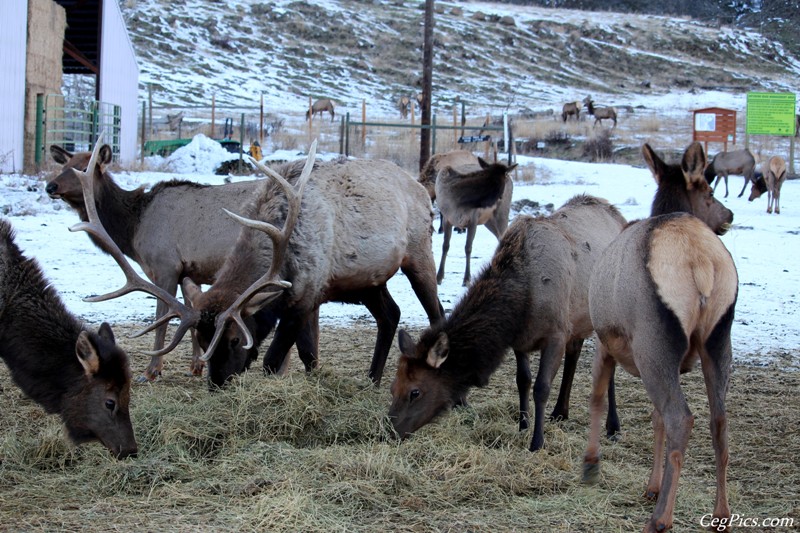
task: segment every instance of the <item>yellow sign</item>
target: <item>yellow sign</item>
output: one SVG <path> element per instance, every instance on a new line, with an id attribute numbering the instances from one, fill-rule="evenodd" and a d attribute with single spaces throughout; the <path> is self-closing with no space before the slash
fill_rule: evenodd
<path id="1" fill-rule="evenodd" d="M 795 93 L 769 93 L 749 92 L 747 96 L 746 127 L 746 133 L 752 135 L 795 136 L 795 115 L 796 97 Z"/>

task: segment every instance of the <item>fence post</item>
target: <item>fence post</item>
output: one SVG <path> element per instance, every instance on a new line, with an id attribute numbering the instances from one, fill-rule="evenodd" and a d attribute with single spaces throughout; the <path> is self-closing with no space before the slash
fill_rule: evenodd
<path id="1" fill-rule="evenodd" d="M 457 146 L 458 140 L 458 109 L 457 104 L 454 104 L 453 109 L 453 132 L 454 136 L 453 141 L 455 146 Z"/>
<path id="2" fill-rule="evenodd" d="M 345 151 L 344 150 L 344 141 L 345 121 L 345 117 L 341 116 L 340 118 L 339 141 L 339 149 L 340 155 L 344 155 Z"/>
<path id="3" fill-rule="evenodd" d="M 121 141 L 120 137 L 121 133 L 121 107 L 118 105 L 113 105 L 113 143 L 112 148 L 114 148 L 117 154 L 119 161 L 119 157 L 121 149 Z"/>
<path id="4" fill-rule="evenodd" d="M 436 115 L 433 113 L 430 127 L 431 129 L 431 146 L 430 155 L 432 156 L 436 154 Z"/>
<path id="5" fill-rule="evenodd" d="M 366 145 L 366 126 L 363 125 L 366 123 L 366 100 L 362 99 L 362 133 L 361 137 L 362 145 L 365 149 Z"/>
<path id="6" fill-rule="evenodd" d="M 350 153 L 349 143 L 350 121 L 350 113 L 347 111 L 345 121 L 345 156 L 349 157 Z"/>
<path id="7" fill-rule="evenodd" d="M 36 95 L 36 113 L 35 136 L 35 151 L 34 160 L 37 167 L 41 165 L 43 158 L 43 154 L 44 148 L 43 144 L 44 116 L 44 96 L 41 92 Z"/>
<path id="8" fill-rule="evenodd" d="M 141 141 L 140 164 L 144 165 L 143 164 L 145 155 L 146 133 L 146 102 L 142 101 L 142 118 L 141 129 L 142 127 L 141 136 Z"/>
<path id="9" fill-rule="evenodd" d="M 211 130 L 209 136 L 212 140 L 214 138 L 215 130 L 215 93 L 212 93 L 212 97 L 211 118 Z"/>
<path id="10" fill-rule="evenodd" d="M 462 99 L 461 104 L 461 136 L 463 137 L 465 134 L 465 125 L 466 121 L 465 114 L 465 103 Z"/>
<path id="11" fill-rule="evenodd" d="M 89 143 L 90 147 L 95 143 L 99 133 L 99 126 L 98 122 L 99 118 L 99 102 L 93 101 L 90 107 L 91 109 L 91 129 Z"/>
<path id="12" fill-rule="evenodd" d="M 242 174 L 243 166 L 243 146 L 245 129 L 244 124 L 245 126 L 245 114 L 241 112 L 240 125 L 240 144 L 239 153 L 238 172 L 240 176 Z"/>

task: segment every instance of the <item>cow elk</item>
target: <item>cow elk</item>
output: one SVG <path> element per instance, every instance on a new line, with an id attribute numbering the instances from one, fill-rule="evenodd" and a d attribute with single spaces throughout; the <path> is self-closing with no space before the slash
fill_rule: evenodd
<path id="1" fill-rule="evenodd" d="M 142 186 L 132 191 L 121 189 L 106 168 L 112 157 L 109 145 L 102 145 L 91 183 L 100 222 L 108 231 L 109 236 L 123 253 L 138 263 L 146 275 L 157 286 L 175 296 L 180 281 L 187 276 L 199 283 L 210 284 L 227 257 L 241 226 L 224 214 L 220 208 L 236 209 L 254 192 L 260 181 L 253 180 L 216 186 L 202 185 L 188 181 L 174 180 L 159 182 L 147 192 Z M 50 149 L 53 159 L 63 165 L 61 172 L 47 184 L 45 189 L 52 199 L 61 199 L 76 211 L 82 221 L 89 221 L 83 189 L 77 173 L 87 168 L 91 152 L 73 154 L 54 144 Z M 165 339 L 167 328 L 166 321 L 156 331 L 151 361 L 145 372 L 145 378 L 155 380 L 162 371 Z M 167 305 L 159 299 L 156 310 L 157 321 L 166 314 Z M 196 375 L 202 374 L 202 364 L 193 359 L 191 372 Z M 96 238 L 90 235 L 96 246 L 105 249 Z"/>
<path id="2" fill-rule="evenodd" d="M 750 191 L 749 202 L 759 197 L 766 191 L 768 195 L 768 200 L 767 213 L 772 213 L 773 209 L 773 201 L 776 214 L 780 214 L 780 192 L 783 184 L 786 179 L 786 164 L 784 159 L 779 156 L 772 156 L 764 165 L 762 175 L 754 180 Z"/>
<path id="3" fill-rule="evenodd" d="M 306 121 L 310 120 L 313 116 L 319 114 L 320 116 L 327 111 L 331 117 L 331 122 L 333 122 L 335 117 L 334 106 L 333 101 L 327 98 L 325 98 L 314 101 L 309 110 L 306 111 Z"/>
<path id="4" fill-rule="evenodd" d="M 573 116 L 577 122 L 580 118 L 580 102 L 567 102 L 562 107 L 562 120 L 565 124 L 570 116 Z"/>
<path id="5" fill-rule="evenodd" d="M 544 444 L 544 414 L 552 383 L 566 351 L 561 388 L 551 419 L 567 419 L 573 378 L 584 339 L 593 333 L 588 308 L 588 287 L 591 270 L 604 248 L 620 233 L 626 222 L 616 208 L 599 198 L 581 195 L 573 198 L 549 217 L 518 216 L 503 236 L 490 264 L 478 277 L 447 319 L 428 328 L 416 344 L 404 330 L 399 333 L 401 356 L 392 390 L 393 398 L 389 414 L 398 436 L 405 437 L 457 403 L 471 387 L 487 385 L 491 374 L 498 368 L 508 348 L 512 348 L 516 357 L 521 429 L 527 429 L 530 417 L 529 400 L 531 389 L 530 351 L 541 351 L 539 367 L 533 390 L 535 408 L 533 433 L 530 450 L 539 450 Z M 608 433 L 613 436 L 619 429 L 612 389 L 609 395 Z"/>
<path id="6" fill-rule="evenodd" d="M 96 332 L 88 330 L 66 307 L 56 291 L 46 279 L 36 261 L 25 257 L 14 241 L 14 233 L 9 221 L 0 218 L 0 356 L 9 368 L 12 378 L 25 394 L 42 406 L 47 412 L 59 414 L 70 438 L 76 445 L 98 440 L 119 459 L 137 454 L 137 446 L 129 412 L 131 375 L 127 354 L 117 346 L 110 326 L 104 322 Z"/>
<path id="7" fill-rule="evenodd" d="M 516 165 L 507 166 L 502 163 L 489 163 L 478 157 L 473 156 L 475 162 L 470 164 L 448 164 L 446 159 L 439 162 L 441 169 L 436 176 L 435 189 L 436 199 L 444 224 L 444 238 L 441 258 L 436 281 L 441 284 L 445 274 L 445 264 L 453 228 L 466 228 L 467 234 L 465 249 L 466 266 L 463 281 L 463 286 L 468 286 L 470 281 L 470 261 L 473 242 L 478 225 L 485 225 L 499 240 L 508 226 L 508 220 L 513 189 L 513 183 L 508 174 Z M 466 156 L 459 153 L 454 156 L 453 161 L 461 162 Z"/>
<path id="8" fill-rule="evenodd" d="M 755 181 L 756 160 L 750 151 L 746 149 L 727 152 L 721 152 L 715 155 L 707 166 L 704 172 L 705 178 L 710 185 L 713 181 L 715 191 L 720 180 L 724 178 L 726 189 L 725 197 L 727 198 L 728 194 L 728 175 L 735 174 L 744 176 L 744 182 L 743 187 L 738 197 L 742 196 L 748 183 Z"/>
<path id="9" fill-rule="evenodd" d="M 590 399 L 590 436 L 584 459 L 583 482 L 592 483 L 599 479 L 599 436 L 604 394 L 617 363 L 635 376 L 640 377 L 653 404 L 654 462 L 645 497 L 657 500 L 652 516 L 644 528 L 646 532 L 664 531 L 672 526 L 677 486 L 694 420 L 680 384 L 680 374 L 692 370 L 700 359 L 710 410 L 710 428 L 716 463 L 716 501 L 713 516 L 724 523 L 730 519 L 726 487 L 726 472 L 729 456 L 725 404 L 732 364 L 731 327 L 733 322 L 738 283 L 737 271 L 730 254 L 717 236 L 726 232 L 733 219 L 732 213 L 716 200 L 703 174 L 706 161 L 701 144 L 694 143 L 686 149 L 680 165 L 664 163 L 646 143 L 643 148 L 643 155 L 658 185 L 649 218 L 632 223 L 606 248 L 592 273 L 589 292 L 590 315 L 599 341 L 593 369 L 593 387 Z"/>
<path id="10" fill-rule="evenodd" d="M 421 183 L 428 193 L 432 203 L 436 201 L 436 180 L 440 171 L 446 167 L 458 167 L 466 165 L 473 165 L 478 164 L 478 158 L 471 152 L 467 150 L 454 150 L 452 151 L 435 154 L 429 158 L 420 172 L 418 181 Z M 444 221 L 444 216 L 440 213 L 440 224 L 439 233 L 443 233 Z"/>
<path id="11" fill-rule="evenodd" d="M 321 304 L 329 301 L 364 304 L 377 321 L 378 331 L 369 377 L 378 385 L 401 313 L 385 285 L 398 269 L 404 271 L 432 323 L 444 315 L 436 292 L 435 269 L 431 247 L 431 206 L 423 187 L 397 165 L 386 161 L 338 161 L 315 165 L 315 142 L 301 170 L 299 162 L 287 164 L 276 172 L 256 162 L 257 167 L 274 179 L 265 181 L 243 208 L 244 217 L 225 211 L 243 225 L 233 250 L 206 293 L 190 279 L 184 279 L 183 290 L 188 306 L 137 276 L 118 249 L 114 255 L 129 282 L 121 289 L 93 300 L 109 299 L 139 289 L 170 303 L 166 318 L 177 316 L 182 320 L 167 350 L 171 350 L 190 327 L 196 328 L 200 345 L 205 351 L 202 359 L 209 362 L 209 378 L 211 386 L 223 386 L 230 377 L 247 369 L 254 358 L 252 349 L 278 324 L 264 360 L 265 372 L 274 373 L 283 366 L 291 345 L 295 343 L 307 371 L 318 365 L 318 311 Z M 377 233 L 375 228 L 385 213 L 394 213 L 397 220 L 390 231 Z M 95 215 L 90 215 L 91 224 L 81 228 L 100 236 L 106 233 Z M 109 248 L 115 245 L 107 236 L 100 237 Z M 141 332 L 153 330 L 155 324 Z M 87 196 L 92 192 L 84 185 Z"/>
<path id="12" fill-rule="evenodd" d="M 615 108 L 611 107 L 595 107 L 591 97 L 587 96 L 583 101 L 589 115 L 594 116 L 595 120 L 594 125 L 595 126 L 599 123 L 602 127 L 602 120 L 612 120 L 615 128 L 617 124 L 617 114 Z"/>

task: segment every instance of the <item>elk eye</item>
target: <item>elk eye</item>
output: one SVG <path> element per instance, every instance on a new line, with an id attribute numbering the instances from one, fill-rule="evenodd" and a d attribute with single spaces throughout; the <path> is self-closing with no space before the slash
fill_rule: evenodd
<path id="1" fill-rule="evenodd" d="M 105 402 L 105 407 L 109 410 L 113 412 L 116 406 L 116 402 L 114 400 L 108 399 Z"/>
<path id="2" fill-rule="evenodd" d="M 413 389 L 410 393 L 409 397 L 411 402 L 412 402 L 419 397 L 421 393 L 419 389 Z"/>
<path id="3" fill-rule="evenodd" d="M 235 337 L 231 339 L 230 344 L 231 348 L 235 348 L 239 345 L 240 341 L 239 337 Z"/>

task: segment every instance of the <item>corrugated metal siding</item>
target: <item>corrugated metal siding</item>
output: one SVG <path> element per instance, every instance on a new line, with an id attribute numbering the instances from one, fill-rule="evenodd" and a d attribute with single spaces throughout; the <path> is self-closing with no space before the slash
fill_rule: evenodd
<path id="1" fill-rule="evenodd" d="M 23 155 L 25 88 L 27 21 L 27 1 L 0 1 L 0 20 L 4 21 L 3 30 L 0 34 L 0 62 L 3 74 L 0 78 L 0 100 L 4 103 L 0 108 L 0 168 L 0 172 L 21 172 L 23 167 Z"/>
<path id="2" fill-rule="evenodd" d="M 124 163 L 135 161 L 137 144 L 138 88 L 139 71 L 134 52 L 117 0 L 104 0 L 103 11 L 103 32 L 101 46 L 100 70 L 102 78 L 100 84 L 101 91 L 100 101 L 121 106 L 121 119 L 120 160 Z"/>

